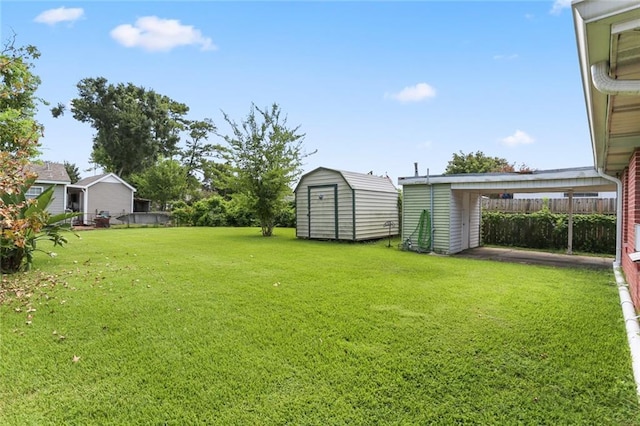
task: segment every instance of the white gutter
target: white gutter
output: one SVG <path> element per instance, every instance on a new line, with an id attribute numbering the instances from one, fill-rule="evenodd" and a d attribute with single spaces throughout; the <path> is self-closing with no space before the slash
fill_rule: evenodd
<path id="1" fill-rule="evenodd" d="M 636 385 L 636 390 L 638 398 L 640 399 L 640 329 L 632 300 L 625 280 L 619 266 L 614 266 L 613 268 L 619 293 L 620 301 L 627 334 L 628 343 L 630 348 L 632 369 L 634 378 Z"/>
<path id="2" fill-rule="evenodd" d="M 619 267 L 621 264 L 622 233 L 622 217 L 623 213 L 622 208 L 622 182 L 618 179 L 612 176 L 605 174 L 602 169 L 598 168 L 597 171 L 600 176 L 604 179 L 608 180 L 615 183 L 617 188 L 616 193 L 616 255 L 614 263 L 614 267 Z"/>
<path id="3" fill-rule="evenodd" d="M 607 95 L 624 95 L 635 96 L 640 95 L 640 80 L 618 80 L 614 79 L 609 76 L 609 65 L 607 61 L 602 61 L 591 65 L 592 82 L 595 88 L 600 92 Z"/>

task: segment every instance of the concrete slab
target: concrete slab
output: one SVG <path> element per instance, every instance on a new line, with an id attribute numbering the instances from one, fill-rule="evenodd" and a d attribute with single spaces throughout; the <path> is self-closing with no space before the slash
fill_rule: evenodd
<path id="1" fill-rule="evenodd" d="M 599 257 L 559 254 L 527 250 L 507 248 L 485 247 L 480 247 L 466 250 L 455 255 L 455 256 L 475 259 L 491 260 L 525 264 L 544 265 L 558 267 L 586 268 L 605 269 L 610 269 L 615 259 L 614 257 Z"/>

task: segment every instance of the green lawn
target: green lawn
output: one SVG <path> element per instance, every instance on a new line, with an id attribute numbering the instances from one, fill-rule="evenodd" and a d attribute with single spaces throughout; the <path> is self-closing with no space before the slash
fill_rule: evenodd
<path id="1" fill-rule="evenodd" d="M 616 287 L 611 271 L 561 269 L 415 254 L 387 247 L 387 242 L 356 244 L 295 240 L 293 230 L 277 229 L 275 238 L 261 238 L 257 229 L 196 228 L 105 229 L 80 233 L 56 258 L 37 256 L 35 271 L 25 277 L 4 277 L 3 286 L 17 289 L 2 293 L 0 336 L 0 425 L 54 424 L 145 424 L 318 425 L 425 424 L 640 425 L 640 414 Z"/>

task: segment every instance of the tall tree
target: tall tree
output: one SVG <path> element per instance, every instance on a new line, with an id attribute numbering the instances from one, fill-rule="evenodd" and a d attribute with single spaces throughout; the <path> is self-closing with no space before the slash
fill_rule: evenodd
<path id="1" fill-rule="evenodd" d="M 300 176 L 303 158 L 314 153 L 306 154 L 303 150 L 304 133 L 299 133 L 300 126 L 288 128 L 286 116 L 281 116 L 281 108 L 275 102 L 270 108 L 260 109 L 253 104 L 247 116 L 240 125 L 223 112 L 224 118 L 231 127 L 232 135 L 222 136 L 227 143 L 226 158 L 232 166 L 238 190 L 247 195 L 248 203 L 260 223 L 263 236 L 271 236 L 275 225 L 277 215 L 285 208 L 285 196 L 291 193 L 291 184 Z"/>
<path id="2" fill-rule="evenodd" d="M 203 165 L 203 176 L 202 183 L 203 189 L 217 194 L 228 200 L 235 191 L 236 182 L 235 181 L 233 168 L 229 162 L 224 162 L 206 161 Z"/>
<path id="3" fill-rule="evenodd" d="M 132 173 L 138 173 L 151 166 L 161 157 L 169 157 L 178 153 L 177 144 L 180 139 L 180 132 L 184 129 L 185 117 L 188 107 L 165 96 L 131 83 L 109 84 L 104 77 L 82 79 L 77 85 L 79 96 L 71 101 L 71 110 L 75 119 L 90 124 L 96 131 L 93 142 L 92 160 L 109 172 L 114 172 L 127 179 Z M 59 105 L 51 110 L 56 117 L 64 113 L 64 106 Z"/>
<path id="4" fill-rule="evenodd" d="M 148 168 L 142 173 L 131 176 L 131 181 L 137 188 L 138 192 L 142 197 L 151 199 L 157 203 L 161 211 L 165 211 L 169 201 L 182 199 L 187 189 L 187 182 L 188 182 L 186 170 L 177 160 L 169 159 L 160 159 L 155 165 Z"/>
<path id="5" fill-rule="evenodd" d="M 53 186 L 34 199 L 28 199 L 25 194 L 35 181 L 35 176 L 28 168 L 29 163 L 38 153 L 39 143 L 42 127 L 34 118 L 37 104 L 40 100 L 34 94 L 41 81 L 32 71 L 33 66 L 32 61 L 39 58 L 39 51 L 34 46 L 14 47 L 15 36 L 5 45 L 0 53 L 0 226 L 0 273 L 13 273 L 23 269 L 28 269 L 31 263 L 38 239 L 44 238 L 53 241 L 54 245 L 61 245 L 67 241 L 59 232 L 60 228 L 59 221 L 71 216 L 66 214 L 51 216 L 47 210 L 53 196 Z"/>
<path id="6" fill-rule="evenodd" d="M 445 174 L 485 173 L 489 172 L 514 171 L 514 166 L 507 161 L 506 159 L 498 157 L 491 157 L 487 156 L 481 151 L 465 154 L 461 151 L 458 153 L 454 153 L 452 159 L 448 163 Z"/>
<path id="7" fill-rule="evenodd" d="M 75 163 L 67 162 L 69 161 L 64 161 L 63 164 L 67 173 L 68 174 L 72 184 L 77 183 L 80 179 L 80 173 L 78 167 Z"/>
<path id="8" fill-rule="evenodd" d="M 204 176 L 204 170 L 208 159 L 218 151 L 218 146 L 207 142 L 209 136 L 215 133 L 216 127 L 210 118 L 206 118 L 202 120 L 194 120 L 188 122 L 188 131 L 189 137 L 185 143 L 185 147 L 180 153 L 182 162 L 186 169 L 188 176 L 195 177 L 196 173 Z"/>

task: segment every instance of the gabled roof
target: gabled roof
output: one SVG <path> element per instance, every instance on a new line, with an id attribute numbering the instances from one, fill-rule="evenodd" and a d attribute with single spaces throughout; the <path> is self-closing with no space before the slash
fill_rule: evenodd
<path id="1" fill-rule="evenodd" d="M 134 192 L 137 190 L 114 173 L 108 173 L 89 177 L 82 179 L 74 184 L 69 186 L 73 188 L 88 188 L 98 183 L 103 182 L 116 183 L 120 183 L 126 186 Z"/>
<path id="2" fill-rule="evenodd" d="M 30 170 L 37 174 L 36 182 L 39 183 L 62 184 L 69 184 L 71 180 L 63 164 L 46 161 L 41 164 L 33 163 L 28 166 Z"/>
<path id="3" fill-rule="evenodd" d="M 374 175 L 328 168 L 324 167 L 318 167 L 302 176 L 295 190 L 296 192 L 298 187 L 305 177 L 315 173 L 321 170 L 325 170 L 335 172 L 341 175 L 350 188 L 356 190 L 366 190 L 382 192 L 392 192 L 396 193 L 397 189 L 389 177 L 383 177 Z"/>

